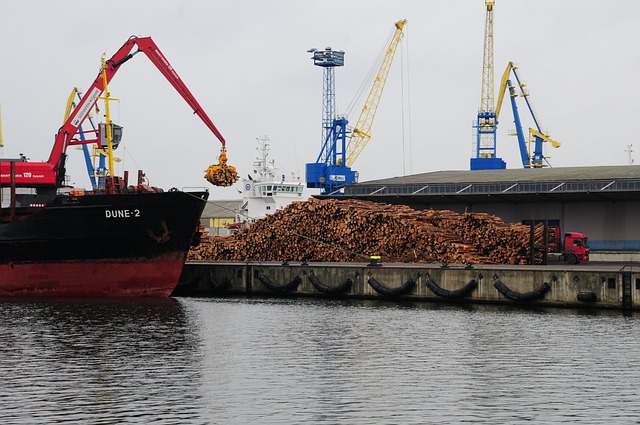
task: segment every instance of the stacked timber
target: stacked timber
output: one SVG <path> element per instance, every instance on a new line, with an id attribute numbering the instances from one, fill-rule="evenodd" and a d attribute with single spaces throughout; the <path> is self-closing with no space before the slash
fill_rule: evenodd
<path id="1" fill-rule="evenodd" d="M 506 223 L 496 216 L 482 213 L 469 213 L 461 214 L 448 210 L 415 210 L 407 206 L 386 204 L 355 200 L 312 200 L 297 202 L 258 221 L 232 235 L 224 236 L 203 236 L 201 244 L 189 252 L 188 260 L 243 261 L 367 262 L 372 255 L 379 255 L 384 262 L 459 264 L 497 263 L 512 264 L 529 264 L 531 257 L 530 226 Z M 544 239 L 542 230 L 536 238 L 536 262 L 541 262 L 542 254 L 538 252 Z"/>

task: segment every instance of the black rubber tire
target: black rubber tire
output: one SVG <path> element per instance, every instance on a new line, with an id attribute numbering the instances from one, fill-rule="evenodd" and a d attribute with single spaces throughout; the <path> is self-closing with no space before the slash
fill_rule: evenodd
<path id="1" fill-rule="evenodd" d="M 576 255 L 572 254 L 570 254 L 566 256 L 566 263 L 569 264 L 576 264 L 578 263 L 578 259 Z"/>
<path id="2" fill-rule="evenodd" d="M 577 294 L 577 298 L 579 301 L 588 302 L 596 302 L 597 300 L 597 296 L 595 293 L 591 292 L 578 292 Z"/>

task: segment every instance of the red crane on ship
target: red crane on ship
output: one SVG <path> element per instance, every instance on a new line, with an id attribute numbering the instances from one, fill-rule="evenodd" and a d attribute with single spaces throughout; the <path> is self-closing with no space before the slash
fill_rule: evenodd
<path id="1" fill-rule="evenodd" d="M 226 142 L 224 138 L 184 83 L 168 60 L 150 37 L 131 36 L 111 58 L 106 61 L 105 65 L 70 115 L 56 134 L 54 144 L 49 159 L 45 162 L 37 162 L 27 161 L 24 157 L 14 163 L 15 170 L 10 172 L 8 167 L 3 167 L 0 177 L 0 185 L 8 185 L 12 183 L 19 187 L 33 187 L 53 190 L 64 185 L 65 172 L 66 150 L 69 146 L 91 143 L 98 143 L 99 138 L 82 140 L 76 137 L 80 127 L 97 101 L 103 94 L 107 85 L 115 75 L 123 64 L 142 51 L 178 92 L 216 137 L 222 145 L 218 164 L 209 166 L 205 178 L 211 183 L 217 186 L 227 186 L 237 180 L 237 173 L 234 167 L 227 165 Z M 232 176 L 232 181 L 219 178 L 219 171 L 223 171 Z"/>

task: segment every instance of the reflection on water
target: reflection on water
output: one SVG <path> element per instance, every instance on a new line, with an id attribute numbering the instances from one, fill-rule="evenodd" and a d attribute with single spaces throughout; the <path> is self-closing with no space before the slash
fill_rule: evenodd
<path id="1" fill-rule="evenodd" d="M 164 417 L 168 422 L 178 418 L 185 420 L 197 414 L 200 408 L 199 391 L 202 385 L 198 341 L 181 304 L 173 299 L 133 301 L 7 301 L 0 303 L 0 311 L 4 322 L 0 326 L 0 372 L 2 376 L 0 421 L 28 423 L 76 422 L 109 423 L 152 415 Z M 176 413 L 173 406 L 180 406 L 180 413 Z"/>
<path id="2" fill-rule="evenodd" d="M 96 423 L 137 422 L 180 423 L 251 423 L 296 424 L 305 422 L 334 424 L 391 423 L 552 423 L 585 421 L 591 423 L 634 423 L 640 415 L 636 392 L 640 379 L 636 359 L 640 356 L 638 319 L 614 312 L 543 309 L 522 310 L 488 306 L 452 306 L 444 304 L 292 299 L 287 300 L 241 299 L 187 299 L 152 301 L 0 301 L 3 322 L 0 326 L 0 372 L 2 376 L 0 422 L 17 423 L 83 422 Z"/>

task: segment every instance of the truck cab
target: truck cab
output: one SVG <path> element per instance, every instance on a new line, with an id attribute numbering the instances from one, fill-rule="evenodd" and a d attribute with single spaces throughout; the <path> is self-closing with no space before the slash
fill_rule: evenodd
<path id="1" fill-rule="evenodd" d="M 566 232 L 562 233 L 560 227 L 556 226 L 548 226 L 549 242 L 547 256 L 547 261 L 554 262 L 564 262 L 568 264 L 576 264 L 589 261 L 589 248 L 587 235 L 581 232 Z"/>
<path id="2" fill-rule="evenodd" d="M 565 258 L 566 263 L 570 264 L 574 264 L 582 262 L 589 262 L 589 252 L 588 239 L 586 235 L 580 232 L 565 232 L 562 247 L 562 252 Z"/>

